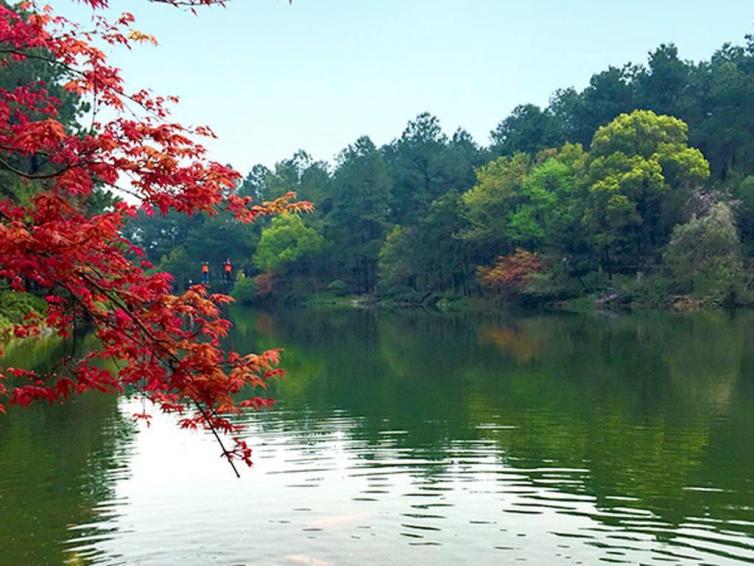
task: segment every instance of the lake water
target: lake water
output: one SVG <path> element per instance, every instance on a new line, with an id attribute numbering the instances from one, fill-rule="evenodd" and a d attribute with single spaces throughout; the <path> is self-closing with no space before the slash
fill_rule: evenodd
<path id="1" fill-rule="evenodd" d="M 157 415 L 149 429 L 128 418 L 142 403 L 93 395 L 63 406 L 13 410 L 0 420 L 0 564 L 278 564 L 282 565 L 373 564 L 731 564 L 754 563 L 754 314 L 697 314 L 484 316 L 358 311 L 301 311 L 270 314 L 235 309 L 234 346 L 242 351 L 282 345 L 289 376 L 275 387 L 276 408 L 247 416 L 255 466 L 235 478 L 209 435 L 177 430 L 170 417 Z M 59 345 L 26 343 L 9 353 L 16 361 L 49 363 Z"/>

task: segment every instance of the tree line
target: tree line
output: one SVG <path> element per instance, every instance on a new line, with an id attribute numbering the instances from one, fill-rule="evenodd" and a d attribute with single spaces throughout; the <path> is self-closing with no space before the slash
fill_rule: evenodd
<path id="1" fill-rule="evenodd" d="M 646 64 L 628 64 L 596 73 L 582 91 L 571 88 L 556 91 L 545 108 L 528 103 L 517 107 L 491 131 L 489 146 L 480 145 L 462 128 L 448 136 L 435 115 L 421 113 L 392 141 L 380 147 L 364 135 L 340 152 L 333 164 L 314 159 L 303 150 L 269 168 L 257 163 L 236 190 L 238 195 L 268 202 L 291 191 L 316 205 L 313 214 L 281 216 L 247 226 L 224 216 L 140 215 L 127 226 L 127 237 L 144 248 L 150 260 L 175 276 L 178 287 L 199 281 L 199 262 L 208 260 L 219 283 L 221 263 L 230 257 L 236 268 L 235 295 L 244 301 L 299 300 L 313 295 L 370 295 L 407 303 L 446 302 L 484 296 L 537 304 L 594 294 L 606 299 L 660 305 L 679 298 L 718 303 L 748 303 L 748 270 L 754 247 L 754 40 L 748 35 L 743 45 L 725 44 L 704 62 L 681 60 L 675 45 L 662 45 L 650 53 Z"/>

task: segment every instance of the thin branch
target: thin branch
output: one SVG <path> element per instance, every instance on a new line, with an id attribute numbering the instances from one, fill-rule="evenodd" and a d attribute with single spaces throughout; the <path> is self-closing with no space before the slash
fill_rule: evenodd
<path id="1" fill-rule="evenodd" d="M 47 180 L 58 176 L 72 169 L 89 164 L 87 161 L 69 165 L 56 172 L 47 174 L 31 174 L 18 169 L 0 157 L 0 166 L 12 173 L 30 180 Z"/>
<path id="2" fill-rule="evenodd" d="M 86 73 L 69 64 L 63 62 L 51 57 L 27 52 L 20 49 L 0 49 L 0 55 L 7 54 L 15 55 L 45 62 L 57 65 L 78 76 L 86 77 Z M 133 102 L 150 114 L 161 121 L 165 121 L 165 117 L 160 115 L 159 113 L 149 108 L 133 96 L 126 93 L 124 90 L 104 84 L 105 89 Z M 97 85 L 93 83 L 94 90 L 96 91 Z M 137 115 L 134 111 L 129 108 L 132 114 Z"/>
<path id="3" fill-rule="evenodd" d="M 128 305 L 121 301 L 119 297 L 115 297 L 106 289 L 102 287 L 90 278 L 79 272 L 79 276 L 96 288 L 117 305 L 136 323 L 150 341 L 161 349 L 171 360 L 170 365 L 174 363 L 180 363 L 180 358 L 177 357 L 175 353 L 166 347 L 162 341 L 153 336 L 151 332 L 135 313 L 133 313 Z M 218 432 L 206 410 L 196 398 L 189 396 L 191 400 L 202 415 L 203 419 L 210 429 L 221 448 L 223 454 L 232 468 L 237 477 L 240 478 L 240 474 L 237 469 L 230 453 L 225 446 Z M 106 320 L 104 323 L 113 328 Z M 208 407 L 211 412 L 212 407 Z"/>

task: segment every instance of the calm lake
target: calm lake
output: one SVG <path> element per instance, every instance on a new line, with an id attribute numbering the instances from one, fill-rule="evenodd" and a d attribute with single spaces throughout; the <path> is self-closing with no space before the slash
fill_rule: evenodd
<path id="1" fill-rule="evenodd" d="M 156 415 L 150 429 L 129 419 L 142 402 L 91 395 L 69 405 L 15 410 L 0 419 L 0 564 L 281 564 L 563 564 L 754 564 L 754 313 L 679 315 L 672 314 L 489 316 L 351 310 L 266 313 L 236 309 L 233 345 L 246 351 L 281 345 L 289 376 L 275 387 L 276 408 L 247 416 L 255 466 L 236 480 L 209 434 L 177 430 L 171 417 Z M 36 342 L 10 350 L 11 361 L 50 363 L 62 346 Z"/>

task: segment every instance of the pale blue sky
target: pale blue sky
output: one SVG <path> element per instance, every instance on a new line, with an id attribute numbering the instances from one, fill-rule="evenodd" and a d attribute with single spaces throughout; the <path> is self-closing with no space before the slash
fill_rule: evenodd
<path id="1" fill-rule="evenodd" d="M 221 138 L 211 145 L 212 157 L 245 172 L 258 161 L 269 165 L 302 147 L 318 158 L 330 160 L 343 147 L 365 133 L 380 145 L 399 135 L 408 119 L 425 110 L 437 115 L 448 133 L 463 125 L 481 143 L 487 144 L 489 131 L 520 102 L 546 103 L 553 89 L 570 86 L 583 87 L 594 72 L 629 61 L 645 62 L 647 52 L 663 42 L 675 42 L 685 60 L 706 58 L 724 42 L 742 43 L 745 34 L 754 32 L 754 0 L 410 0 L 297 0 L 290 6 L 286 0 L 230 0 L 226 8 L 202 9 L 197 16 L 137 0 L 113 0 L 114 11 L 132 11 L 137 17 L 137 29 L 157 35 L 160 47 L 141 46 L 131 53 L 116 49 L 112 56 L 133 87 L 150 87 L 160 94 L 178 94 L 183 100 L 175 114 L 181 121 L 210 124 Z M 88 10 L 70 0 L 50 0 L 57 10 L 81 19 Z"/>

